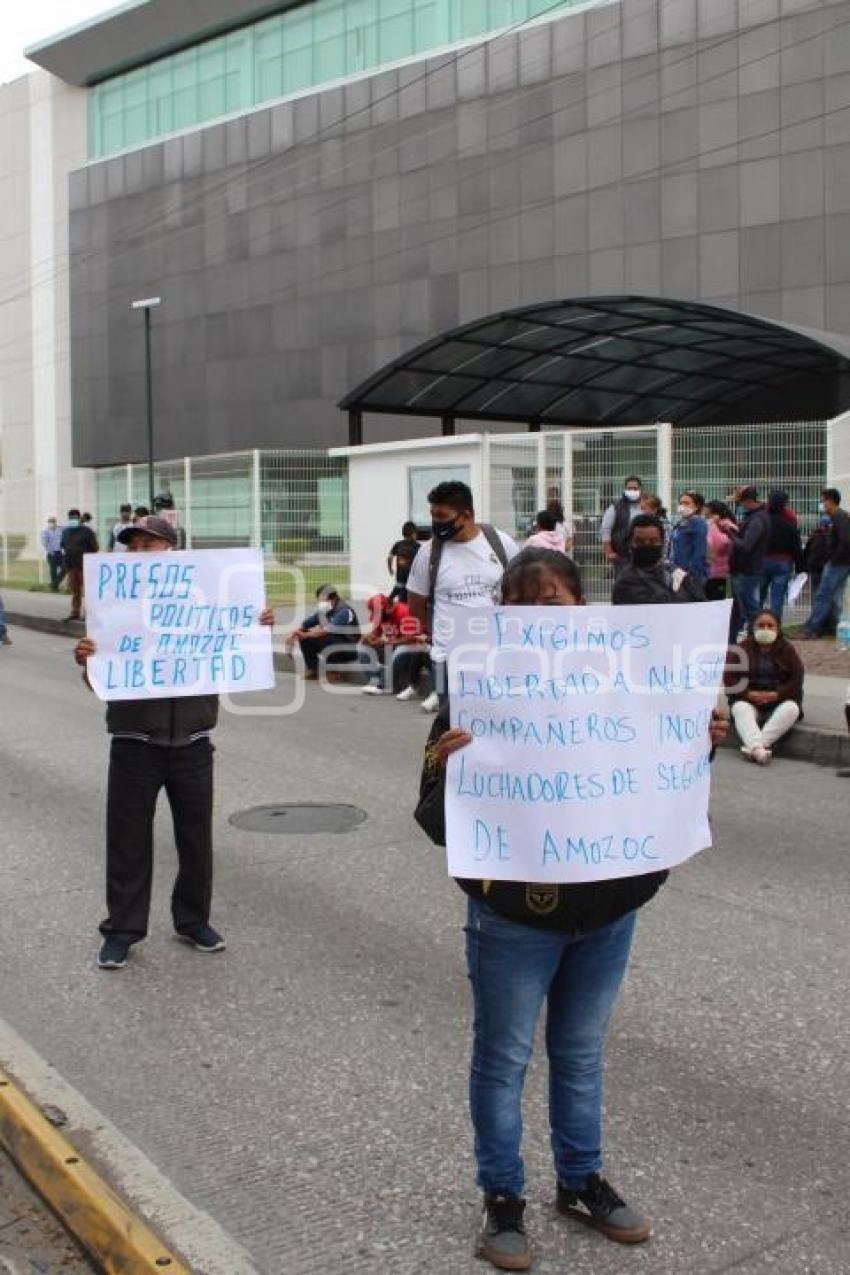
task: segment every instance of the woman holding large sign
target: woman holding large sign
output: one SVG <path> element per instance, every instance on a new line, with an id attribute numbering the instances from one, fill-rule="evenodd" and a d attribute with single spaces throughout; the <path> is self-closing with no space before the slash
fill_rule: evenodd
<path id="1" fill-rule="evenodd" d="M 550 1072 L 550 1120 L 559 1212 L 589 1224 L 611 1240 L 634 1245 L 651 1237 L 651 1226 L 601 1175 L 602 1052 L 608 1023 L 627 966 L 637 910 L 651 899 L 666 879 L 666 870 L 577 884 L 547 884 L 512 881 L 458 880 L 468 897 L 467 962 L 475 1006 L 470 1095 L 478 1183 L 484 1194 L 484 1214 L 477 1252 L 501 1270 L 527 1270 L 532 1263 L 524 1222 L 521 1098 L 536 1027 L 544 1001 L 547 1007 L 546 1044 Z M 564 555 L 546 550 L 525 550 L 508 566 L 502 581 L 502 600 L 506 605 L 570 607 L 583 604 L 581 580 L 575 564 Z M 445 764 L 450 754 L 470 744 L 473 735 L 459 728 L 448 729 L 448 717 L 441 712 L 432 734 L 417 817 L 435 841 L 443 839 L 440 824 Z M 726 723 L 711 719 L 710 736 L 714 743 L 726 733 Z"/>

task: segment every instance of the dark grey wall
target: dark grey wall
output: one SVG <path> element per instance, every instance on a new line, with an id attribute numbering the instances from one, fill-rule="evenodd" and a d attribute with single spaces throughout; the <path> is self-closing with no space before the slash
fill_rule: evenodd
<path id="1" fill-rule="evenodd" d="M 143 456 L 143 320 L 128 307 L 136 296 L 163 295 L 153 323 L 157 452 L 163 457 L 261 447 L 324 446 L 346 442 L 346 420 L 334 407 L 342 394 L 399 353 L 446 328 L 498 309 L 560 297 L 629 292 L 711 300 L 818 328 L 850 333 L 850 0 L 628 0 L 527 29 L 479 47 L 301 99 L 91 166 L 71 177 L 71 309 L 75 464 L 106 464 Z M 371 417 L 366 422 L 366 441 L 434 432 L 434 423 Z"/>

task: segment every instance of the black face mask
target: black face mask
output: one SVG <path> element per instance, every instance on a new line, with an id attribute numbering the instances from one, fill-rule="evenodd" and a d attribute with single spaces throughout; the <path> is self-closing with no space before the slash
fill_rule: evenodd
<path id="1" fill-rule="evenodd" d="M 447 541 L 452 539 L 462 529 L 455 518 L 443 521 L 437 520 L 432 520 L 432 531 L 435 538 L 441 541 Z"/>
<path id="2" fill-rule="evenodd" d="M 639 545 L 632 550 L 631 559 L 635 566 L 641 568 L 645 568 L 654 566 L 661 562 L 662 556 L 662 546 L 658 545 Z"/>

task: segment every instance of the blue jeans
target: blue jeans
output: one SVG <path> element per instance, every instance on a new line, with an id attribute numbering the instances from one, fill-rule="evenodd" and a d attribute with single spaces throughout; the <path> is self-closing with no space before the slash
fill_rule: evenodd
<path id="1" fill-rule="evenodd" d="M 549 1106 L 551 1141 L 558 1181 L 570 1189 L 581 1189 L 588 1175 L 601 1169 L 602 1050 L 607 1026 L 627 965 L 636 916 L 634 911 L 587 935 L 579 936 L 527 926 L 501 917 L 486 906 L 470 898 L 466 931 L 467 961 L 474 1002 L 474 1035 L 470 1077 L 470 1108 L 474 1131 L 478 1186 L 486 1193 L 523 1193 L 524 1169 L 521 1153 L 523 1083 L 532 1052 L 535 1029 L 543 1003 L 547 1003 L 546 1046 L 549 1063 Z"/>
<path id="2" fill-rule="evenodd" d="M 793 574 L 793 566 L 791 562 L 776 559 L 765 561 L 760 586 L 760 605 L 764 607 L 766 600 L 769 608 L 781 619 L 791 578 Z"/>
<path id="3" fill-rule="evenodd" d="M 383 686 L 385 675 L 385 649 L 384 645 L 376 646 L 371 645 L 367 646 L 359 646 L 357 652 L 358 660 L 367 673 L 369 684 L 379 687 Z"/>
<path id="4" fill-rule="evenodd" d="M 850 574 L 850 566 L 836 566 L 828 563 L 823 571 L 818 589 L 814 599 L 811 613 L 804 626 L 804 632 L 811 634 L 821 634 L 834 610 L 840 613 L 845 585 Z"/>
<path id="5" fill-rule="evenodd" d="M 759 610 L 759 589 L 762 575 L 746 574 L 736 574 L 731 577 L 732 598 L 734 603 L 732 615 L 733 639 L 736 635 L 735 630 L 749 624 Z"/>

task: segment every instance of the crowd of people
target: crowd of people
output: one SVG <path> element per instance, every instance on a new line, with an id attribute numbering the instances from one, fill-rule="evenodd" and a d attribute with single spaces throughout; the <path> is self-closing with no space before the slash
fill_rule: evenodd
<path id="1" fill-rule="evenodd" d="M 771 488 L 763 501 L 755 485 L 741 484 L 725 499 L 710 499 L 694 489 L 679 492 L 675 516 L 669 517 L 659 497 L 646 490 L 638 475 L 624 480 L 622 494 L 603 512 L 599 532 L 602 558 L 610 570 L 612 602 L 621 606 L 731 600 L 730 643 L 749 661 L 748 684 L 735 702 L 733 716 L 744 756 L 762 765 L 771 761 L 773 746 L 802 715 L 802 662 L 783 630 L 783 616 L 795 577 L 809 576 L 812 608 L 799 636 L 805 641 L 835 632 L 850 568 L 850 519 L 841 507 L 840 492 L 824 489 L 815 524 L 803 543 L 799 517 L 784 490 Z M 367 673 L 363 694 L 395 693 L 399 701 L 417 700 L 419 680 L 430 674 L 421 708 L 430 713 L 438 711 L 445 682 L 445 653 L 440 621 L 448 605 L 473 602 L 492 595 L 507 565 L 521 546 L 505 533 L 475 520 L 470 489 L 461 482 L 446 482 L 431 491 L 432 527 L 422 529 L 407 521 L 386 559 L 393 587 L 368 599 L 369 629 L 362 635 L 352 606 L 329 584 L 318 591 L 319 607 L 290 636 L 304 656 L 306 676 L 317 677 L 321 653 L 332 681 L 343 663 L 358 666 Z M 574 537 L 556 495 L 538 513 L 523 547 L 570 555 Z M 335 622 L 336 616 L 349 617 L 344 625 Z"/>
<path id="2" fill-rule="evenodd" d="M 48 569 L 50 591 L 58 593 L 64 581 L 71 600 L 71 610 L 65 622 L 81 621 L 84 593 L 84 559 L 87 554 L 98 552 L 100 548 L 91 513 L 72 508 L 67 511 L 66 521 L 60 526 L 55 514 L 48 516 L 41 534 L 42 547 Z M 111 552 L 125 552 L 127 547 L 120 534 L 128 528 L 141 524 L 151 511 L 147 506 L 124 503 L 120 506 L 118 518 L 108 533 L 107 549 Z M 154 513 L 167 515 L 167 520 L 173 523 L 174 519 L 167 514 L 174 509 L 173 499 L 168 492 L 155 497 Z"/>
<path id="3" fill-rule="evenodd" d="M 580 884 L 546 886 L 546 907 L 539 906 L 542 886 L 513 881 L 457 880 L 466 897 L 466 959 L 474 1009 L 469 1089 L 477 1183 L 484 1200 L 477 1252 L 499 1270 L 526 1270 L 533 1261 L 525 1224 L 522 1094 L 539 1018 L 545 1005 L 550 1127 L 557 1210 L 620 1244 L 641 1244 L 653 1234 L 650 1221 L 605 1176 L 601 1133 L 603 1058 L 609 1021 L 624 978 L 639 912 L 661 890 L 669 873 L 662 871 Z M 426 749 L 417 817 L 436 842 L 444 837 L 444 769 L 449 755 L 471 743 L 471 734 L 450 724 L 446 673 L 449 606 L 582 606 L 586 600 L 580 570 L 569 554 L 570 532 L 560 508 L 541 510 L 526 546 L 476 518 L 471 491 L 463 482 L 443 482 L 430 492 L 431 536 L 425 541 L 409 522 L 387 556 L 393 587 L 369 599 L 369 627 L 363 633 L 355 608 L 332 583 L 318 589 L 316 606 L 288 636 L 300 650 L 307 677 L 334 680 L 352 669 L 365 676 L 367 695 L 395 689 L 400 699 L 413 698 L 419 673 L 430 669 L 426 706 L 437 711 Z M 735 492 L 735 509 L 684 491 L 673 524 L 633 477 L 602 522 L 603 552 L 612 569 L 613 605 L 705 604 L 710 579 L 729 581 L 744 630 L 727 657 L 726 693 L 745 754 L 761 765 L 802 713 L 803 669 L 794 645 L 783 635 L 781 613 L 789 581 L 803 554 L 784 492 L 772 494 L 764 505 L 751 485 Z M 119 970 L 147 932 L 153 859 L 153 818 L 158 794 L 164 787 L 172 807 L 179 864 L 171 905 L 176 936 L 201 953 L 220 953 L 226 941 L 212 923 L 212 733 L 218 714 L 217 696 L 109 702 L 106 723 L 112 740 L 107 792 L 107 916 L 101 925 L 100 968 Z M 824 509 L 831 519 L 826 558 L 809 625 L 812 634 L 837 599 L 845 541 L 838 492 L 824 492 Z M 178 533 L 162 516 L 122 519 L 114 537 L 121 552 L 169 552 L 180 546 Z M 711 754 L 729 727 L 717 708 L 708 721 L 706 745 Z M 75 659 L 84 671 L 96 647 L 87 636 L 75 646 Z M 426 800 L 437 813 L 428 822 L 418 813 Z M 271 626 L 275 616 L 268 608 L 256 619 Z M 712 561 L 727 571 L 711 577 Z"/>

